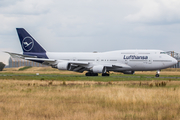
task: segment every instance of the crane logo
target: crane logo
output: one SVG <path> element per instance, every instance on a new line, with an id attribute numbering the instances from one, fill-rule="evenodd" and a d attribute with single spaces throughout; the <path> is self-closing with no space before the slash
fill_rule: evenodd
<path id="1" fill-rule="evenodd" d="M 34 42 L 32 38 L 30 37 L 25 37 L 22 42 L 22 46 L 24 51 L 29 52 L 31 49 L 32 51 L 32 49 L 34 46 Z"/>

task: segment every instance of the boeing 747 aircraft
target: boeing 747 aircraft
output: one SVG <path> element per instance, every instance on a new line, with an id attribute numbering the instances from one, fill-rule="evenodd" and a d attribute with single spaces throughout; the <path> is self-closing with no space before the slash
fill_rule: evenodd
<path id="1" fill-rule="evenodd" d="M 160 50 L 122 50 L 106 52 L 99 53 L 79 52 L 48 52 L 23 28 L 16 28 L 22 48 L 23 52 L 22 54 L 16 53 L 6 52 L 8 53 L 13 57 L 17 57 L 23 59 L 32 61 L 40 63 L 51 66 L 60 70 L 66 70 L 78 72 L 83 73 L 81 72 L 87 71 L 86 76 L 98 76 L 98 73 L 101 73 L 103 77 L 104 76 L 109 76 L 109 72 L 112 71 L 117 72 L 121 72 L 125 74 L 134 74 L 135 71 L 148 71 L 157 70 L 156 77 L 159 77 L 160 70 L 163 69 L 170 67 L 176 64 L 177 60 L 172 57 L 168 55 L 164 51 Z"/>

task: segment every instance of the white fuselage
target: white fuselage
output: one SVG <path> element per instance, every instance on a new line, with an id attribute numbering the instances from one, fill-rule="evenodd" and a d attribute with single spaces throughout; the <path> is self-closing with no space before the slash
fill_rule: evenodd
<path id="1" fill-rule="evenodd" d="M 170 67 L 176 64 L 177 60 L 172 57 L 168 55 L 163 51 L 159 50 L 123 50 L 106 52 L 98 53 L 90 53 L 86 52 L 84 53 L 80 52 L 68 53 L 47 52 L 29 33 L 23 28 L 16 28 L 19 38 L 20 42 L 23 52 L 23 54 L 14 53 L 8 52 L 11 56 L 20 58 L 40 63 L 51 66 L 60 70 L 66 70 L 78 72 L 83 73 L 81 72 L 88 71 L 85 76 L 98 76 L 98 73 L 102 73 L 102 76 L 109 76 L 109 71 L 121 72 L 125 74 L 134 74 L 134 71 L 143 71 L 158 70 Z M 156 77 L 159 77 L 159 71 L 156 75 Z"/>
<path id="2" fill-rule="evenodd" d="M 90 68 L 94 66 L 101 65 L 106 66 L 115 65 L 119 66 L 124 65 L 130 66 L 128 67 L 107 67 L 108 71 L 124 71 L 128 70 L 135 71 L 141 71 L 158 70 L 170 67 L 176 64 L 177 62 L 177 60 L 170 56 L 164 53 L 166 52 L 159 50 L 120 50 L 118 51 L 114 51 L 98 53 L 80 52 L 72 53 L 64 53 L 48 52 L 46 53 L 49 59 L 54 59 L 62 61 L 67 61 L 82 62 L 86 62 L 90 63 L 88 65 L 84 65 L 84 67 Z"/>

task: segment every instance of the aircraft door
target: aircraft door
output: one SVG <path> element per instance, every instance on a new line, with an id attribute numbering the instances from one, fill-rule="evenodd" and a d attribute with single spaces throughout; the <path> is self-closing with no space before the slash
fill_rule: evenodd
<path id="1" fill-rule="evenodd" d="M 147 62 L 148 64 L 152 64 L 152 59 L 149 57 Z"/>
<path id="2" fill-rule="evenodd" d="M 76 61 L 76 57 L 73 57 L 72 61 Z"/>
<path id="3" fill-rule="evenodd" d="M 100 58 L 96 58 L 96 62 L 99 63 L 100 62 Z"/>
<path id="4" fill-rule="evenodd" d="M 125 64 L 128 64 L 128 59 L 126 59 L 125 62 Z"/>

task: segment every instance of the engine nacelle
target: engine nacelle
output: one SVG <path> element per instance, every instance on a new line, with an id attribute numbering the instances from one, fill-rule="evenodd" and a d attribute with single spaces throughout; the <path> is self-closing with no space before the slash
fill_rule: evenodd
<path id="1" fill-rule="evenodd" d="M 134 71 L 122 71 L 122 73 L 127 74 L 134 74 L 136 72 Z"/>
<path id="2" fill-rule="evenodd" d="M 102 65 L 97 65 L 96 67 L 95 65 L 92 69 L 93 73 L 105 73 L 106 72 L 106 68 Z"/>
<path id="3" fill-rule="evenodd" d="M 57 68 L 60 70 L 69 70 L 70 66 L 70 63 L 66 62 L 60 62 L 57 64 Z"/>

